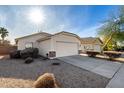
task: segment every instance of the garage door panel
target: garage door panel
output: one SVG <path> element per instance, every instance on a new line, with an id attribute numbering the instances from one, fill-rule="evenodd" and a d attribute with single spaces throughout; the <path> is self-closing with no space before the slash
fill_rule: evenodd
<path id="1" fill-rule="evenodd" d="M 78 43 L 72 42 L 56 42 L 56 56 L 59 57 L 65 56 L 76 55 L 78 54 Z"/>

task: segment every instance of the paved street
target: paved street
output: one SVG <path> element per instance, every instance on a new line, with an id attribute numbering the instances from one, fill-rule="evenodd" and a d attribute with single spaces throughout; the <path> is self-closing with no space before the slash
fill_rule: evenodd
<path id="1" fill-rule="evenodd" d="M 111 80 L 107 86 L 109 88 L 124 88 L 124 63 L 119 70 Z"/>

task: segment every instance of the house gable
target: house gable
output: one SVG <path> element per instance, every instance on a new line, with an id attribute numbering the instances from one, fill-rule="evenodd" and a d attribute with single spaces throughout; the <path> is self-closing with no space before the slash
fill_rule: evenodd
<path id="1" fill-rule="evenodd" d="M 18 40 L 26 38 L 35 37 L 36 36 L 43 35 L 47 36 L 51 35 L 51 34 L 44 32 L 39 32 L 37 33 L 33 33 L 35 34 L 28 35 L 21 37 L 15 39 L 16 42 L 18 42 Z"/>
<path id="2" fill-rule="evenodd" d="M 68 36 L 70 36 L 76 38 L 80 41 L 80 37 L 77 35 L 69 32 L 63 31 L 61 32 L 55 33 L 54 35 L 50 35 L 44 38 L 38 39 L 37 41 L 39 42 L 53 38 L 57 36 L 63 35 Z"/>
<path id="3" fill-rule="evenodd" d="M 26 44 L 31 43 L 32 43 L 32 46 L 38 48 L 38 44 L 37 39 L 43 38 L 48 36 L 50 34 L 46 34 L 42 33 L 44 34 L 40 33 L 39 34 L 35 34 L 23 37 L 19 38 L 16 39 L 17 44 L 18 48 L 18 50 L 22 50 L 25 49 L 26 45 Z"/>

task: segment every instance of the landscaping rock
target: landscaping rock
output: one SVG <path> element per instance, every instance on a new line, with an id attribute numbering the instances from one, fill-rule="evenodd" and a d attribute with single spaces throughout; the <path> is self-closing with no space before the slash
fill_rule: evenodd
<path id="1" fill-rule="evenodd" d="M 54 62 L 56 63 L 52 63 L 52 65 L 60 65 L 60 63 Z"/>
<path id="2" fill-rule="evenodd" d="M 121 56 L 121 52 L 111 51 L 106 51 L 102 52 L 105 53 L 103 54 L 109 57 L 109 60 L 113 60 L 115 58 L 119 58 Z"/>
<path id="3" fill-rule="evenodd" d="M 39 53 L 39 52 L 38 48 L 34 48 L 33 51 L 33 55 L 31 55 L 35 58 L 37 58 Z"/>
<path id="4" fill-rule="evenodd" d="M 99 52 L 93 51 L 86 51 L 86 53 L 87 53 L 89 57 L 94 57 L 98 54 L 101 54 Z"/>
<path id="5" fill-rule="evenodd" d="M 25 59 L 29 57 L 37 58 L 38 56 L 39 50 L 36 48 L 29 48 L 25 49 L 20 52 L 21 58 Z"/>
<path id="6" fill-rule="evenodd" d="M 21 50 L 17 50 L 15 51 L 11 51 L 9 55 L 10 55 L 10 58 L 21 58 L 20 51 Z"/>
<path id="7" fill-rule="evenodd" d="M 34 87 L 37 88 L 57 88 L 58 86 L 55 79 L 54 74 L 50 73 L 46 73 L 42 75 L 34 82 Z"/>
<path id="8" fill-rule="evenodd" d="M 53 73 L 55 76 L 56 81 L 58 86 L 64 88 L 105 88 L 108 83 L 110 79 L 109 79 L 98 74 L 96 74 L 90 71 L 74 66 L 70 64 L 57 59 L 49 60 L 44 60 L 46 61 L 39 59 L 35 60 L 35 62 L 30 64 L 26 64 L 22 64 L 22 62 L 24 63 L 24 60 L 17 59 L 11 60 L 6 59 L 4 60 L 0 60 L 0 87 L 3 88 L 32 88 L 36 79 L 37 79 L 40 73 L 49 72 Z M 54 67 L 50 64 L 53 63 L 55 63 L 53 62 L 60 63 L 59 67 Z M 82 60 L 82 62 L 86 61 L 87 59 L 87 63 L 89 58 L 86 57 L 86 60 Z M 103 60 L 103 61 L 108 62 L 110 61 Z"/>
<path id="9" fill-rule="evenodd" d="M 34 61 L 33 58 L 29 57 L 25 59 L 25 63 L 28 64 L 33 62 Z"/>

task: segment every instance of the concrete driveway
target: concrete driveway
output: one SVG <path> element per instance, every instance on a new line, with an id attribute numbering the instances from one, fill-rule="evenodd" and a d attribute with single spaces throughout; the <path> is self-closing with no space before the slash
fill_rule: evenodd
<path id="1" fill-rule="evenodd" d="M 92 72 L 108 78 L 110 79 L 110 81 L 106 87 L 124 87 L 124 64 L 122 63 L 109 61 L 107 60 L 95 58 L 88 57 L 79 55 L 77 55 L 73 56 L 63 57 L 57 58 L 63 61 L 73 65 Z"/>
<path id="2" fill-rule="evenodd" d="M 98 74 L 108 78 L 112 78 L 113 76 L 117 71 L 120 67 L 122 63 L 116 62 L 107 61 L 107 60 L 93 58 L 79 55 L 74 55 L 76 56 L 60 57 L 62 58 L 58 58 L 63 61 L 79 67 L 90 71 Z"/>

